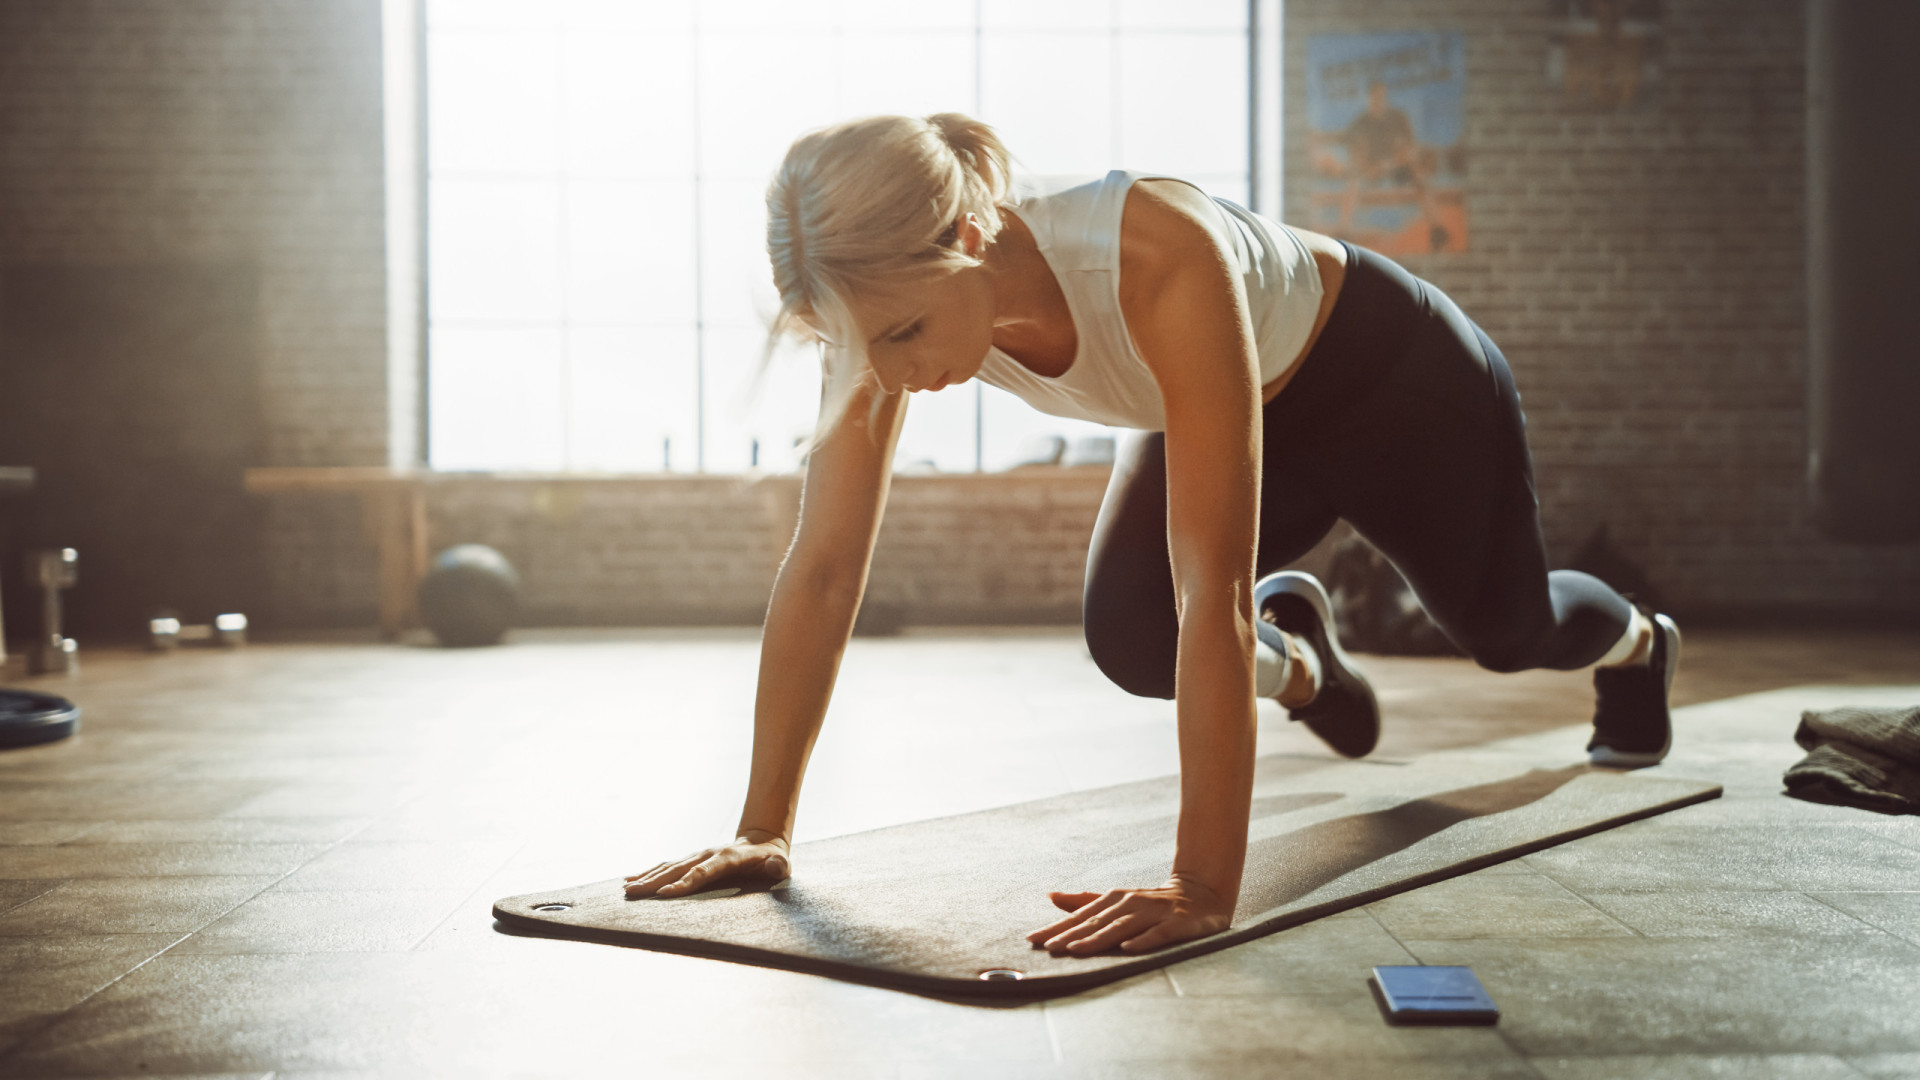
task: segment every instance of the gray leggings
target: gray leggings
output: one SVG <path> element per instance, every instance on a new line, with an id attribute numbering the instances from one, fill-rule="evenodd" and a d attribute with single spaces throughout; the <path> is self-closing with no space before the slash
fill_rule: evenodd
<path id="1" fill-rule="evenodd" d="M 1522 411 L 1506 361 L 1490 339 L 1443 293 L 1382 256 L 1352 246 L 1343 290 L 1317 343 L 1285 390 L 1264 407 L 1257 569 L 1264 575 L 1301 557 L 1343 517 L 1397 566 L 1442 630 L 1481 666 L 1503 673 L 1533 668 L 1578 669 L 1603 657 L 1630 624 L 1631 604 L 1599 579 L 1572 570 L 1548 571 Z M 1119 686 L 1137 695 L 1172 699 L 1178 630 L 1167 536 L 1164 434 L 1140 433 L 1124 443 L 1101 509 L 1089 556 L 1083 607 L 1086 641 L 1097 664 Z M 1277 647 L 1277 632 L 1262 622 L 1261 637 Z"/>

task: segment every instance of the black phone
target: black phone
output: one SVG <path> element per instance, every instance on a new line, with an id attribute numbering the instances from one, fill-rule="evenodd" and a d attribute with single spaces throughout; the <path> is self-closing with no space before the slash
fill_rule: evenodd
<path id="1" fill-rule="evenodd" d="M 1371 982 L 1389 1022 L 1395 1024 L 1492 1024 L 1497 1022 L 1500 1011 L 1471 969 L 1463 966 L 1377 966 L 1373 968 Z"/>

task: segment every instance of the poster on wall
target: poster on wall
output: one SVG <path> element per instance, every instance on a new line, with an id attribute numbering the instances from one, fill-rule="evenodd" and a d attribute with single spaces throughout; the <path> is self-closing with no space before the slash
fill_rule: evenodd
<path id="1" fill-rule="evenodd" d="M 1661 65 L 1660 0 L 1548 0 L 1553 27 L 1546 52 L 1548 81 L 1561 88 L 1569 105 L 1620 111 L 1648 101 L 1658 85 Z"/>
<path id="2" fill-rule="evenodd" d="M 1457 32 L 1406 31 L 1381 33 L 1314 35 L 1307 40 L 1308 147 L 1312 179 L 1310 219 L 1305 225 L 1388 255 L 1467 251 L 1469 234 L 1465 197 L 1467 155 L 1464 134 L 1465 38 Z"/>

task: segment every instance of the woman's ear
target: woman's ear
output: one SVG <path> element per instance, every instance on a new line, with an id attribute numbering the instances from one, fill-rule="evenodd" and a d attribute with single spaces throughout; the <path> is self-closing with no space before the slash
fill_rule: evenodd
<path id="1" fill-rule="evenodd" d="M 969 212 L 957 224 L 957 239 L 961 249 L 967 256 L 977 259 L 983 255 L 987 242 L 979 220 L 975 213 Z"/>

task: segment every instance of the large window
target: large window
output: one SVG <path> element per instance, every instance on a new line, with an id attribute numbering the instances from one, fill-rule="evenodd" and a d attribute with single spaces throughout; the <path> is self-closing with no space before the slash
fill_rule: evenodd
<path id="1" fill-rule="evenodd" d="M 757 391 L 751 382 L 774 301 L 764 250 L 764 187 L 790 141 L 808 128 L 871 113 L 970 112 L 994 124 L 1029 173 L 1098 175 L 1115 166 L 1173 173 L 1235 200 L 1249 200 L 1249 7 L 1246 0 L 878 0 L 675 2 L 608 0 L 430 0 L 426 20 L 429 462 L 438 469 L 737 471 L 792 468 L 794 445 L 811 431 L 818 400 L 818 365 L 811 352 L 783 351 Z M 949 472 L 1007 467 L 1047 434 L 1079 440 L 1104 429 L 1037 414 L 1003 392 L 972 383 L 914 397 L 900 458 Z"/>

